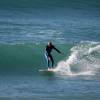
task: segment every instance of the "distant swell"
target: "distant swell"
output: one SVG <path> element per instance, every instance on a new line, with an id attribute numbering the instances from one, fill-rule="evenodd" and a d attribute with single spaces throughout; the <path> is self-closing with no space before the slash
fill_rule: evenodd
<path id="1" fill-rule="evenodd" d="M 100 6 L 97 6 L 99 4 L 100 2 L 97 1 L 99 0 L 91 0 L 91 3 L 90 0 L 83 0 L 85 1 L 79 0 L 75 0 L 77 1 L 71 0 L 16 0 L 18 1 L 14 0 L 1 0 L 0 2 L 0 6 L 3 7 L 12 7 L 17 8 L 15 7 L 23 8 L 27 7 L 32 8 L 32 7 L 39 8 L 47 7 L 46 8 L 50 7 L 48 8 L 53 7 L 69 7 L 70 6 L 75 7 L 76 6 L 77 8 L 80 7 L 78 8 L 83 7 L 85 8 L 89 6 L 92 7 L 93 7 L 93 4 L 96 8 L 96 6 L 98 7 Z"/>

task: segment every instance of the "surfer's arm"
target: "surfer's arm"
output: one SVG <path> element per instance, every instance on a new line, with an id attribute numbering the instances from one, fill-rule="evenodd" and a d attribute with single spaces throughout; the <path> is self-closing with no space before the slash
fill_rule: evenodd
<path id="1" fill-rule="evenodd" d="M 52 47 L 59 53 L 62 54 L 56 47 Z"/>

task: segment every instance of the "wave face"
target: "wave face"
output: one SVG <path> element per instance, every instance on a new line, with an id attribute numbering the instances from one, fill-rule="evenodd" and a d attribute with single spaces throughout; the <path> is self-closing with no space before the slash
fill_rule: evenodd
<path id="1" fill-rule="evenodd" d="M 42 66 L 43 66 L 42 59 L 43 56 L 41 55 L 42 49 L 40 49 L 44 47 L 41 47 L 41 48 L 37 45 L 38 46 L 29 44 L 28 45 L 26 44 L 1 44 L 0 47 L 1 51 L 0 49 L 0 69 L 1 73 L 5 72 L 9 73 L 8 72 L 12 73 L 15 72 L 19 73 L 24 72 L 22 73 L 27 72 L 33 72 L 31 71 L 35 70 L 35 65 L 37 69 L 39 67 Z"/>
<path id="2" fill-rule="evenodd" d="M 0 73 L 24 73 L 22 74 L 27 73 L 25 74 L 30 73 L 37 72 L 38 70 L 43 68 L 45 69 L 47 68 L 46 61 L 44 54 L 45 50 L 45 46 L 48 44 L 30 44 L 24 43 L 26 44 L 0 44 Z M 64 56 L 61 56 L 54 51 L 53 50 L 53 54 L 55 61 L 55 66 L 57 62 L 61 59 L 63 59 Z M 58 45 L 57 43 L 57 47 L 62 51 L 70 50 L 68 49 L 71 48 L 71 45 L 67 45 L 68 46 L 64 47 L 65 45 L 61 44 L 63 45 Z"/>

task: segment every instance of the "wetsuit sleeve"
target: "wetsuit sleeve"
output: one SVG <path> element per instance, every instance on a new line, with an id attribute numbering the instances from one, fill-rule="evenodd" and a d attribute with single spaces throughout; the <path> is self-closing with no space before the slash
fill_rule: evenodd
<path id="1" fill-rule="evenodd" d="M 61 53 L 57 48 L 53 46 L 53 50 L 54 49 L 59 53 Z"/>

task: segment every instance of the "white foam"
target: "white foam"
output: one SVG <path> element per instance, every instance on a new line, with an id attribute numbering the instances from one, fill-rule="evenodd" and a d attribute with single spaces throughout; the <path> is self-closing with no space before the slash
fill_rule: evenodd
<path id="1" fill-rule="evenodd" d="M 99 61 L 100 61 L 99 57 L 98 60 L 95 56 L 91 56 L 91 53 L 94 51 L 100 51 L 100 45 L 95 44 L 95 46 L 94 46 L 87 44 L 83 45 L 81 44 L 80 46 L 80 44 L 76 46 L 71 49 L 71 55 L 65 60 L 61 61 L 58 63 L 56 68 L 54 69 L 55 71 L 61 73 L 59 74 L 70 75 L 75 75 L 73 76 L 80 75 L 95 75 L 97 67 L 95 67 L 100 65 Z M 75 69 L 77 70 L 73 70 L 73 68 Z"/>
<path id="2" fill-rule="evenodd" d="M 89 49 L 89 53 L 96 52 L 94 51 L 99 51 L 100 53 L 100 45 L 97 45 L 97 46 Z"/>

